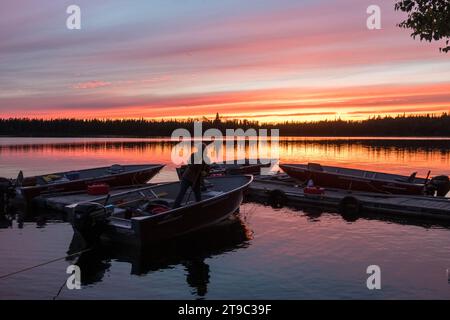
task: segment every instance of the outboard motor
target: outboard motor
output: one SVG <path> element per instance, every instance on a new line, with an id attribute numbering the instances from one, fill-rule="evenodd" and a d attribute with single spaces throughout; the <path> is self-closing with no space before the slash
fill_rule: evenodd
<path id="1" fill-rule="evenodd" d="M 441 176 L 437 176 L 432 178 L 427 186 L 432 189 L 431 190 L 435 191 L 437 196 L 443 197 L 447 195 L 447 194 L 450 190 L 450 179 L 448 176 L 442 175 Z"/>
<path id="2" fill-rule="evenodd" d="M 15 198 L 16 192 L 11 180 L 4 178 L 0 178 L 0 217 L 3 216 L 8 213 L 10 204 L 10 200 Z"/>
<path id="3" fill-rule="evenodd" d="M 108 207 L 100 204 L 94 203 L 86 203 L 77 205 L 74 209 L 72 225 L 75 231 L 79 233 L 88 244 L 91 244 L 97 241 L 102 233 L 107 229 L 108 222 L 107 218 L 109 217 Z"/>

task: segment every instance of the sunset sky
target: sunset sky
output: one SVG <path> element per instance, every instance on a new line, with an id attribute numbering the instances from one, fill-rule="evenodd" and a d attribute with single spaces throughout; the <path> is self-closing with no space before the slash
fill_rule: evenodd
<path id="1" fill-rule="evenodd" d="M 422 43 L 409 37 L 410 31 L 395 27 L 406 15 L 394 11 L 394 0 L 224 0 L 220 1 L 194 0 L 98 0 L 94 1 L 80 0 L 61 1 L 47 0 L 2 0 L 0 14 L 0 117 L 157 118 L 213 117 L 217 111 L 225 118 L 242 118 L 264 121 L 311 120 L 329 118 L 360 119 L 379 114 L 438 113 L 450 110 L 450 55 L 439 52 L 439 44 Z M 66 29 L 66 8 L 72 4 L 80 5 L 82 12 L 82 30 Z M 382 10 L 382 30 L 367 30 L 367 6 L 378 4 Z"/>

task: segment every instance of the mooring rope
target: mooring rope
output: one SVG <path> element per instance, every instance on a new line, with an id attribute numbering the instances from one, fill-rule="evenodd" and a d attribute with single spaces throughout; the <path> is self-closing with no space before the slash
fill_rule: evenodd
<path id="1" fill-rule="evenodd" d="M 62 284 L 57 293 L 52 299 L 52 300 L 56 300 L 59 296 L 61 293 L 63 289 L 66 285 L 66 280 L 64 280 L 63 284 Z"/>
<path id="2" fill-rule="evenodd" d="M 28 271 L 39 267 L 43 266 L 62 260 L 69 258 L 73 256 L 79 255 L 88 251 L 92 250 L 92 247 L 91 247 L 69 255 L 55 259 L 29 267 L 16 271 L 3 275 L 0 276 L 0 280 L 5 279 L 11 276 Z"/>

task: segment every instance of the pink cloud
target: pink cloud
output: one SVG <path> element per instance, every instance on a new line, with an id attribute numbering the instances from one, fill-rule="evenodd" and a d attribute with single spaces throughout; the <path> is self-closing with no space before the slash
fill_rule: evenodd
<path id="1" fill-rule="evenodd" d="M 156 76 L 152 78 L 142 79 L 127 80 L 107 81 L 100 81 L 98 80 L 82 82 L 76 84 L 71 87 L 74 89 L 92 89 L 108 87 L 114 86 L 115 87 L 124 87 L 129 86 L 144 85 L 162 83 L 173 79 L 171 76 L 166 75 L 162 76 Z"/>
<path id="2" fill-rule="evenodd" d="M 94 80 L 96 81 L 90 81 L 78 83 L 73 86 L 74 89 L 92 89 L 106 87 L 111 86 L 112 82 L 98 81 Z"/>
<path id="3" fill-rule="evenodd" d="M 9 54 L 11 67 L 1 71 L 7 81 L 0 83 L 0 105 L 5 106 L 3 114 L 72 116 L 129 117 L 197 116 L 217 112 L 224 114 L 246 114 L 250 117 L 267 116 L 280 110 L 289 115 L 320 113 L 325 115 L 338 109 L 348 113 L 357 112 L 384 112 L 388 110 L 441 110 L 450 100 L 448 84 L 433 85 L 448 73 L 448 56 L 440 54 L 435 44 L 421 43 L 410 38 L 409 32 L 395 27 L 402 17 L 393 10 L 392 0 L 379 0 L 382 10 L 382 30 L 369 31 L 365 25 L 369 0 L 341 0 L 343 1 L 293 3 L 289 6 L 277 5 L 243 14 L 221 15 L 203 19 L 190 18 L 167 22 L 167 28 L 154 28 L 152 19 L 120 26 L 120 31 L 99 28 L 88 33 L 58 34 L 39 32 L 24 36 L 15 29 L 0 45 L 1 51 Z M 402 76 L 409 84 L 412 76 L 420 85 L 393 86 L 392 83 L 403 83 Z M 427 72 L 430 63 L 437 64 L 436 71 Z M 24 93 L 11 94 L 15 88 L 21 87 Z M 23 58 L 27 65 L 15 62 L 16 57 Z M 74 56 L 72 46 L 80 48 Z M 319 88 L 301 87 L 309 85 L 323 86 Z M 67 77 L 76 73 L 76 81 Z M 372 83 L 384 83 L 378 88 Z M 149 21 L 152 27 L 144 28 Z M 29 52 L 40 54 L 38 58 Z"/>

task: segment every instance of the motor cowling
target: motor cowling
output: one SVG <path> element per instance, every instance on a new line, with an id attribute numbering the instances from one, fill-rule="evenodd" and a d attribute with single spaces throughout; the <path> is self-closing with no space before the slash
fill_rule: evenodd
<path id="1" fill-rule="evenodd" d="M 108 223 L 107 219 L 108 215 L 107 211 L 105 207 L 99 204 L 91 203 L 77 205 L 74 209 L 72 220 L 72 225 L 75 230 L 83 237 L 86 242 L 90 243 L 94 242 L 99 239 L 100 235 L 105 231 Z"/>
<path id="2" fill-rule="evenodd" d="M 10 197 L 14 197 L 15 195 L 15 190 L 11 180 L 4 178 L 0 178 L 0 194 L 5 195 Z"/>
<path id="3" fill-rule="evenodd" d="M 450 179 L 449 177 L 444 175 L 440 175 L 432 178 L 429 183 L 429 185 L 436 193 L 436 195 L 442 197 L 447 195 L 447 194 L 450 190 Z"/>
<path id="4" fill-rule="evenodd" d="M 0 214 L 6 214 L 7 208 L 8 208 L 10 204 L 10 200 L 15 198 L 16 194 L 15 189 L 13 185 L 11 180 L 4 178 L 0 178 Z"/>

